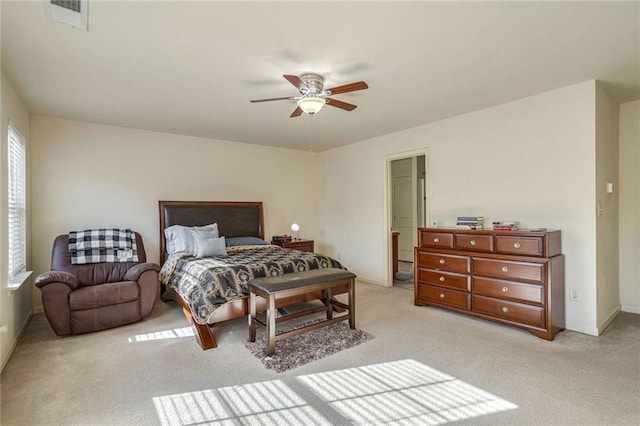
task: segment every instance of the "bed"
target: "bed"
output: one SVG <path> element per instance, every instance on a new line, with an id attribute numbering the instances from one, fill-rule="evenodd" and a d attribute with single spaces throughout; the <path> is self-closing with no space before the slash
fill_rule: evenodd
<path id="1" fill-rule="evenodd" d="M 256 277 L 277 275 L 311 269 L 327 267 L 343 267 L 338 261 L 322 254 L 308 253 L 267 244 L 259 245 L 251 244 L 254 239 L 264 240 L 264 225 L 263 206 L 260 202 L 159 201 L 160 226 L 161 294 L 163 301 L 175 301 L 181 308 L 194 329 L 197 342 L 204 350 L 217 347 L 213 325 L 229 320 L 247 316 L 249 311 L 247 285 L 249 280 Z M 216 223 L 220 236 L 226 236 L 227 244 L 231 240 L 240 241 L 240 245 L 227 247 L 227 254 L 223 256 L 207 256 L 199 258 L 183 253 L 167 254 L 168 244 L 164 230 L 176 224 L 191 227 L 201 227 Z M 322 291 L 281 301 L 282 306 L 323 298 Z M 336 289 L 333 294 L 347 293 L 348 287 Z M 264 302 L 257 307 L 262 312 L 265 308 Z M 242 244 L 245 240 L 250 241 L 248 245 Z"/>

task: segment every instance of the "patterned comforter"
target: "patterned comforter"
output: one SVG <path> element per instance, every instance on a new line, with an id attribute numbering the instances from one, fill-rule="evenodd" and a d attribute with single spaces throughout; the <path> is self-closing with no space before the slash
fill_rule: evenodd
<path id="1" fill-rule="evenodd" d="M 227 247 L 227 256 L 218 256 L 199 258 L 183 253 L 177 253 L 170 255 L 159 274 L 160 281 L 174 290 L 189 304 L 195 321 L 201 324 L 208 324 L 216 308 L 228 301 L 248 295 L 248 282 L 253 278 L 278 275 L 320 268 L 345 268 L 337 261 L 325 255 L 283 248 L 273 245 L 263 245 L 259 246 L 249 246 Z"/>

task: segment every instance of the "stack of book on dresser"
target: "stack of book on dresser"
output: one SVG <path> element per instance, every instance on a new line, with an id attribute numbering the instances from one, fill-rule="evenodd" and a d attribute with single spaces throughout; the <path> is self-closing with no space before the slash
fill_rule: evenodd
<path id="1" fill-rule="evenodd" d="M 476 216 L 463 216 L 457 218 L 457 227 L 461 229 L 466 229 L 479 230 L 483 229 L 484 225 L 484 218 Z"/>
<path id="2" fill-rule="evenodd" d="M 493 224 L 493 230 L 508 231 L 518 230 L 520 224 L 516 221 L 494 221 Z"/>

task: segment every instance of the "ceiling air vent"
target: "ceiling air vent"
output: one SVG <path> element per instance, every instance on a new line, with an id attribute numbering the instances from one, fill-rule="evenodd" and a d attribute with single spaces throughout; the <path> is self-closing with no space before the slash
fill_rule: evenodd
<path id="1" fill-rule="evenodd" d="M 52 21 L 69 25 L 77 29 L 87 30 L 87 0 L 43 0 L 45 11 L 47 18 Z"/>

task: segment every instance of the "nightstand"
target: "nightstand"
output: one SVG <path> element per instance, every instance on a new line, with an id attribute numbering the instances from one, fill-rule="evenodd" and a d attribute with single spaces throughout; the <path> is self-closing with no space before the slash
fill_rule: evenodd
<path id="1" fill-rule="evenodd" d="M 294 249 L 307 252 L 314 252 L 314 240 L 308 240 L 300 239 L 302 240 L 282 241 L 271 241 L 271 244 L 281 246 L 279 247 Z"/>

